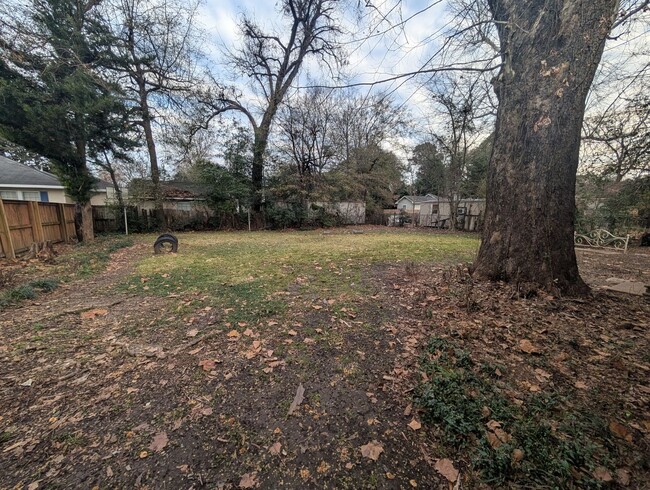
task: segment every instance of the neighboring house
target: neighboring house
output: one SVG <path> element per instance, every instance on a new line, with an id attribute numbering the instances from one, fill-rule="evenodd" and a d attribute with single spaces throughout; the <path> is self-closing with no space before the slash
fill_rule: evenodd
<path id="1" fill-rule="evenodd" d="M 328 213 L 337 216 L 343 224 L 348 224 L 352 225 L 361 224 L 365 224 L 366 212 L 366 206 L 364 201 L 340 201 L 338 202 L 313 202 L 308 203 L 309 212 L 313 212 L 314 208 L 322 208 Z"/>
<path id="2" fill-rule="evenodd" d="M 421 205 L 424 203 L 432 201 L 438 199 L 438 197 L 431 194 L 428 194 L 423 196 L 407 195 L 403 196 L 397 200 L 395 204 L 398 210 L 405 213 L 416 214 L 420 213 Z"/>
<path id="3" fill-rule="evenodd" d="M 100 180 L 97 183 L 91 194 L 91 206 L 105 206 L 110 205 L 117 204 L 117 195 L 112 183 Z"/>
<path id="4" fill-rule="evenodd" d="M 0 155 L 0 198 L 7 200 L 17 200 L 62 203 L 71 203 L 75 202 L 65 193 L 64 187 L 57 176 L 51 173 L 39 170 Z M 111 184 L 100 181 L 91 194 L 91 205 L 104 205 L 114 199 L 115 192 Z"/>
<path id="5" fill-rule="evenodd" d="M 419 214 L 419 225 L 424 226 L 448 227 L 451 214 L 451 204 L 448 198 L 435 198 L 437 199 L 422 203 Z M 485 211 L 485 199 L 463 198 L 457 202 L 458 210 L 458 227 L 470 231 L 476 231 L 482 222 Z"/>
<path id="6" fill-rule="evenodd" d="M 56 176 L 50 173 L 36 169 L 9 159 L 0 155 L 0 197 L 5 200 L 18 200 L 63 203 L 68 203 L 72 202 L 65 193 L 64 187 Z"/>
<path id="7" fill-rule="evenodd" d="M 211 212 L 208 206 L 205 196 L 206 191 L 205 187 L 197 183 L 181 181 L 166 181 L 160 183 L 163 200 L 163 209 L 168 210 L 190 212 L 194 211 Z M 155 202 L 153 198 L 153 185 L 150 180 L 140 179 L 133 179 L 129 185 L 128 189 L 129 203 L 135 205 L 140 209 L 150 211 L 155 209 Z"/>

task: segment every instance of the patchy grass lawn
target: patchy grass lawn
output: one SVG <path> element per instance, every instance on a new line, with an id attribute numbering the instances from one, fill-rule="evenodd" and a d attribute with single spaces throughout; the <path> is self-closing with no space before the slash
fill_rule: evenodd
<path id="1" fill-rule="evenodd" d="M 142 293 L 170 296 L 193 294 L 200 297 L 202 304 L 231 310 L 223 318 L 230 322 L 254 321 L 284 313 L 288 304 L 284 294 L 289 288 L 292 292 L 324 298 L 345 297 L 354 301 L 373 292 L 376 288 L 368 278 L 368 271 L 380 264 L 389 263 L 403 263 L 407 266 L 427 262 L 432 262 L 449 265 L 472 260 L 477 251 L 479 243 L 475 235 L 461 234 L 400 233 L 372 232 L 357 234 L 346 231 L 319 231 L 274 233 L 264 232 L 206 233 L 186 234 L 181 237 L 181 253 L 149 257 L 137 265 L 137 275 L 131 278 L 128 288 Z"/>
<path id="2" fill-rule="evenodd" d="M 153 236 L 138 236 L 132 246 L 113 237 L 85 248 L 74 246 L 18 284 L 58 277 L 63 285 L 34 299 L 27 298 L 0 311 L 0 468 L 0 488 L 17 486 L 77 488 L 448 488 L 449 480 L 461 480 L 463 488 L 508 487 L 645 487 L 648 482 L 648 322 L 650 308 L 643 299 L 596 290 L 593 297 L 578 301 L 553 298 L 517 299 L 507 286 L 473 283 L 462 264 L 471 260 L 478 248 L 477 236 L 366 227 L 361 235 L 347 230 L 271 233 L 181 233 L 178 255 L 152 255 Z M 650 264 L 647 255 L 610 256 L 593 254 L 581 262 L 582 274 L 605 284 L 604 270 L 623 278 L 639 278 Z"/>

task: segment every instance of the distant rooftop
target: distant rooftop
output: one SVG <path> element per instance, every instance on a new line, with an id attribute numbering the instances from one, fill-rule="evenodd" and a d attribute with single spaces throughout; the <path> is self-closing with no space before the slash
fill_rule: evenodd
<path id="1" fill-rule="evenodd" d="M 36 187 L 45 186 L 63 188 L 62 184 L 56 176 L 47 172 L 38 170 L 23 164 L 14 161 L 1 155 L 0 158 L 0 186 L 4 187 L 15 186 L 32 186 Z"/>
<path id="2" fill-rule="evenodd" d="M 406 195 L 401 197 L 400 199 L 407 199 L 412 202 L 412 203 L 417 204 L 425 202 L 429 202 L 434 201 L 440 199 L 436 196 L 431 194 L 428 194 L 423 196 L 421 195 Z"/>
<path id="3" fill-rule="evenodd" d="M 199 183 L 183 181 L 160 181 L 160 187 L 164 198 L 173 199 L 192 199 L 199 198 L 205 195 L 208 190 L 207 186 Z M 129 195 L 142 199 L 151 198 L 153 193 L 153 184 L 151 180 L 147 179 L 133 179 L 129 185 Z"/>

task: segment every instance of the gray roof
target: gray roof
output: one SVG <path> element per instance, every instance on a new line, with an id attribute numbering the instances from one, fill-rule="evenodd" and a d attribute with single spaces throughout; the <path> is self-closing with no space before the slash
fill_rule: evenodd
<path id="1" fill-rule="evenodd" d="M 45 186 L 55 186 L 63 189 L 62 184 L 56 176 L 50 173 L 38 170 L 14 161 L 0 155 L 0 186 L 9 186 L 16 185 L 25 186 L 27 185 L 36 187 Z"/>
<path id="2" fill-rule="evenodd" d="M 405 195 L 400 198 L 401 199 L 407 199 L 412 202 L 412 203 L 417 204 L 424 202 L 429 202 L 437 199 L 437 197 L 432 195 L 420 196 L 409 195 Z"/>

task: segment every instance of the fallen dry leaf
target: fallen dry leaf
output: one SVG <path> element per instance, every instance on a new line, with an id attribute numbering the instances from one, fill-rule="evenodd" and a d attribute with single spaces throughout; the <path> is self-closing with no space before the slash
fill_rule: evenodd
<path id="1" fill-rule="evenodd" d="M 239 488 L 245 489 L 256 488 L 259 484 L 256 478 L 256 473 L 255 472 L 251 473 L 247 473 L 243 475 L 239 483 Z"/>
<path id="2" fill-rule="evenodd" d="M 386 472 L 386 474 L 385 474 L 387 479 L 391 480 L 395 479 L 395 475 L 390 472 Z"/>
<path id="3" fill-rule="evenodd" d="M 586 389 L 588 388 L 587 384 L 581 381 L 576 381 L 574 385 L 576 388 L 581 389 Z"/>
<path id="4" fill-rule="evenodd" d="M 593 476 L 598 480 L 604 482 L 611 482 L 613 479 L 609 471 L 605 468 L 601 466 L 598 467 L 593 470 Z"/>
<path id="5" fill-rule="evenodd" d="M 330 467 L 331 466 L 324 461 L 321 461 L 321 462 L 317 468 L 317 473 L 322 474 L 326 474 L 329 469 Z"/>
<path id="6" fill-rule="evenodd" d="M 453 462 L 449 459 L 445 458 L 443 459 L 439 459 L 434 466 L 435 470 L 448 480 L 449 482 L 454 483 L 458 479 L 459 471 L 454 467 Z"/>
<path id="7" fill-rule="evenodd" d="M 526 353 L 532 354 L 541 352 L 540 351 L 540 349 L 534 345 L 528 340 L 527 339 L 523 339 L 519 341 L 519 346 L 520 350 Z"/>
<path id="8" fill-rule="evenodd" d="M 616 470 L 617 479 L 619 483 L 623 486 L 628 486 L 630 483 L 630 475 L 628 470 L 623 468 L 620 468 Z"/>
<path id="9" fill-rule="evenodd" d="M 412 430 L 416 431 L 420 429 L 421 427 L 421 423 L 415 419 L 412 419 L 410 423 L 408 425 Z"/>
<path id="10" fill-rule="evenodd" d="M 293 401 L 290 406 L 288 413 L 288 415 L 294 414 L 293 413 L 302 402 L 304 399 L 304 393 L 305 391 L 303 385 L 300 383 L 297 389 L 296 394 Z"/>
<path id="11" fill-rule="evenodd" d="M 270 446 L 269 451 L 270 454 L 275 456 L 280 454 L 282 445 L 278 442 L 277 442 Z"/>
<path id="12" fill-rule="evenodd" d="M 372 441 L 367 444 L 360 447 L 361 454 L 365 457 L 370 459 L 374 461 L 377 461 L 380 455 L 384 450 L 382 445 L 377 441 Z"/>
<path id="13" fill-rule="evenodd" d="M 239 338 L 242 335 L 236 330 L 230 330 L 232 331 L 228 332 L 227 337 L 235 339 Z"/>
<path id="14" fill-rule="evenodd" d="M 168 443 L 168 437 L 166 432 L 160 432 L 154 436 L 153 440 L 150 445 L 149 449 L 155 452 L 160 452 L 165 448 Z"/>
<path id="15" fill-rule="evenodd" d="M 198 333 L 198 329 L 191 329 L 187 331 L 186 336 L 191 337 L 195 337 Z"/>
<path id="16" fill-rule="evenodd" d="M 295 336 L 297 335 L 297 332 L 294 330 L 290 330 L 286 333 L 288 333 L 288 335 Z"/>
<path id="17" fill-rule="evenodd" d="M 81 313 L 81 318 L 84 319 L 94 319 L 99 316 L 103 316 L 107 315 L 108 311 L 107 309 L 98 308 L 96 309 L 92 309 Z"/>
<path id="18" fill-rule="evenodd" d="M 496 449 L 500 447 L 502 444 L 507 443 L 512 439 L 511 435 L 499 428 L 497 426 L 492 432 L 488 432 L 487 435 L 488 440 L 492 448 Z"/>
<path id="19" fill-rule="evenodd" d="M 216 366 L 216 362 L 210 359 L 206 359 L 204 360 L 199 361 L 198 365 L 202 367 L 203 369 L 204 370 L 208 372 L 214 370 Z"/>
<path id="20" fill-rule="evenodd" d="M 523 460 L 524 456 L 524 454 L 523 450 L 519 449 L 515 449 L 513 452 L 512 457 L 513 462 L 518 462 Z"/>
<path id="21" fill-rule="evenodd" d="M 610 421 L 609 428 L 612 433 L 619 438 L 631 443 L 633 440 L 633 436 L 631 431 L 624 425 L 616 421 Z"/>

